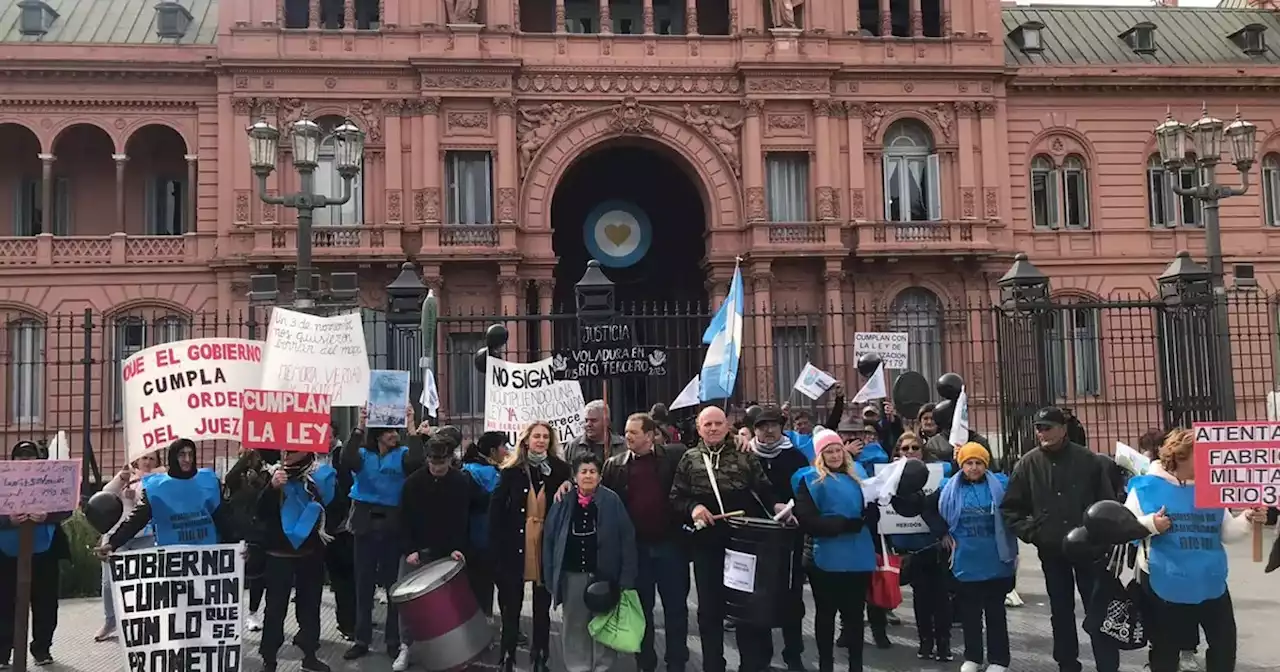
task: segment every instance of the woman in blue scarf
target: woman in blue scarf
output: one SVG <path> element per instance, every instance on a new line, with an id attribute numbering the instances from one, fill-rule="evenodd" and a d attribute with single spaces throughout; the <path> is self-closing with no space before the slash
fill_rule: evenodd
<path id="1" fill-rule="evenodd" d="M 938 517 L 926 516 L 926 520 L 941 528 L 937 531 L 949 535 L 942 541 L 952 549 L 952 572 L 957 580 L 956 603 L 961 612 L 964 638 L 964 661 L 960 672 L 978 672 L 984 660 L 983 626 L 985 619 L 987 672 L 1007 672 L 1011 657 L 1005 601 L 1006 596 L 1014 587 L 1017 540 L 1004 524 L 1000 511 L 1007 481 L 1003 475 L 987 473 L 991 454 L 978 443 L 968 442 L 954 453 L 961 470 L 960 475 L 950 478 L 937 494 Z"/>

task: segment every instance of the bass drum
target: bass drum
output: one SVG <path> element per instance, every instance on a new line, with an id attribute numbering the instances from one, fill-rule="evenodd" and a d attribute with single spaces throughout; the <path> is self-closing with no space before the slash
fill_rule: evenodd
<path id="1" fill-rule="evenodd" d="M 394 584 L 389 592 L 389 600 L 398 606 L 400 622 L 413 642 L 410 655 L 414 665 L 429 672 L 445 672 L 463 669 L 477 660 L 490 645 L 493 633 L 484 615 L 479 609 L 465 572 L 465 563 L 446 558 L 425 565 Z"/>

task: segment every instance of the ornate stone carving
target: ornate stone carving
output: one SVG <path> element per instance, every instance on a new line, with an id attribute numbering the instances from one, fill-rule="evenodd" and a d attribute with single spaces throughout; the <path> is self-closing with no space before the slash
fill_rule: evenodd
<path id="1" fill-rule="evenodd" d="M 627 97 L 621 104 L 614 106 L 611 110 L 611 117 L 608 124 L 612 130 L 625 134 L 641 134 L 653 131 L 653 124 L 650 108 L 640 104 L 633 98 Z"/>
<path id="2" fill-rule="evenodd" d="M 810 93 L 824 93 L 828 91 L 828 83 L 827 79 L 792 77 L 772 78 L 749 79 L 747 88 L 749 92 L 760 93 L 791 93 L 795 94 Z"/>
<path id="3" fill-rule="evenodd" d="M 505 276 L 498 276 L 498 283 L 500 294 L 506 296 L 515 295 L 521 282 L 521 278 L 514 276 Z"/>
<path id="4" fill-rule="evenodd" d="M 683 107 L 685 114 L 684 121 L 708 137 L 727 159 L 735 175 L 740 175 L 739 141 L 738 133 L 744 122 L 743 119 L 731 120 L 725 116 L 719 105 L 701 105 L 695 110 L 692 105 L 686 103 Z"/>
<path id="5" fill-rule="evenodd" d="M 387 189 L 387 221 L 397 223 L 402 221 L 402 192 L 398 189 Z"/>
<path id="6" fill-rule="evenodd" d="M 748 99 L 741 102 L 746 116 L 758 116 L 763 112 L 764 106 L 764 101 L 757 99 Z"/>
<path id="7" fill-rule="evenodd" d="M 516 105 L 515 99 L 511 97 L 495 97 L 493 100 L 495 111 L 500 115 L 513 115 L 515 111 Z"/>
<path id="8" fill-rule="evenodd" d="M 911 35 L 917 37 L 923 35 L 922 13 L 919 11 L 910 11 L 910 21 Z"/>
<path id="9" fill-rule="evenodd" d="M 539 299 L 545 300 L 549 300 L 553 297 L 556 284 L 554 278 L 539 278 L 534 280 L 536 291 Z"/>
<path id="10" fill-rule="evenodd" d="M 954 116 L 953 112 L 947 104 L 939 103 L 925 109 L 924 112 L 934 120 L 945 141 L 951 142 L 953 134 Z"/>
<path id="11" fill-rule="evenodd" d="M 999 217 L 998 194 L 997 189 L 993 187 L 984 187 L 984 199 L 985 217 L 993 219 Z"/>
<path id="12" fill-rule="evenodd" d="M 279 221 L 278 210 L 279 206 L 274 204 L 269 204 L 264 202 L 262 205 L 262 224 L 275 224 Z M 278 194 L 277 190 L 271 189 L 266 191 L 266 195 L 270 198 L 275 198 Z"/>
<path id="13" fill-rule="evenodd" d="M 497 189 L 497 212 L 499 221 L 504 222 L 514 222 L 516 218 L 517 203 L 516 189 L 511 187 L 502 187 Z"/>
<path id="14" fill-rule="evenodd" d="M 441 103 L 441 98 L 437 97 L 427 97 L 420 100 L 420 107 L 422 114 L 429 115 L 438 115 Z"/>
<path id="15" fill-rule="evenodd" d="M 382 142 L 382 114 L 372 100 L 363 100 L 358 108 L 349 108 L 347 112 L 348 116 L 357 122 L 365 133 L 368 141 L 375 144 Z"/>
<path id="16" fill-rule="evenodd" d="M 788 131 L 803 131 L 806 127 L 806 117 L 802 114 L 770 114 L 766 116 L 766 127 L 771 130 Z"/>
<path id="17" fill-rule="evenodd" d="M 880 28 L 879 35 L 884 36 L 892 36 L 892 13 L 889 11 L 885 11 L 881 13 L 880 20 Z"/>
<path id="18" fill-rule="evenodd" d="M 750 187 L 746 189 L 746 201 L 747 219 L 750 221 L 763 221 L 765 218 L 765 197 L 763 187 Z"/>
<path id="19" fill-rule="evenodd" d="M 299 98 L 278 100 L 277 113 L 282 139 L 289 137 L 292 132 L 292 125 L 297 121 L 309 117 L 308 105 Z"/>
<path id="20" fill-rule="evenodd" d="M 654 34 L 654 22 L 653 9 L 651 4 L 645 4 L 643 8 L 642 23 L 644 34 Z"/>
<path id="21" fill-rule="evenodd" d="M 984 101 L 976 103 L 977 113 L 983 117 L 994 117 L 996 109 L 995 104 L 989 101 Z M 989 87 L 989 85 L 984 84 L 984 87 Z"/>
<path id="22" fill-rule="evenodd" d="M 235 190 L 235 207 L 234 214 L 236 222 L 245 223 L 249 221 L 250 215 L 250 202 L 251 190 Z"/>
<path id="23" fill-rule="evenodd" d="M 831 116 L 833 112 L 833 106 L 838 106 L 838 103 L 824 99 L 816 99 L 812 101 L 812 103 L 815 116 L 822 117 Z"/>
<path id="24" fill-rule="evenodd" d="M 413 222 L 421 222 L 425 220 L 426 198 L 426 189 L 416 189 L 413 193 Z"/>
<path id="25" fill-rule="evenodd" d="M 555 102 L 532 107 L 518 108 L 518 140 L 520 155 L 520 169 L 522 177 L 526 174 L 536 153 L 548 142 L 558 129 L 583 112 L 581 107 Z"/>
<path id="26" fill-rule="evenodd" d="M 774 279 L 774 274 L 766 268 L 755 268 L 748 274 L 752 284 L 753 292 L 769 291 L 771 283 Z"/>
<path id="27" fill-rule="evenodd" d="M 421 77 L 421 89 L 426 90 L 459 89 L 499 89 L 504 90 L 510 88 L 510 80 L 507 76 L 495 75 L 467 74 L 460 73 L 454 74 L 428 74 L 424 73 Z"/>
<path id="28" fill-rule="evenodd" d="M 838 219 L 841 217 L 841 190 L 833 189 L 832 196 L 832 208 L 833 218 Z"/>
<path id="29" fill-rule="evenodd" d="M 439 271 L 438 266 L 434 272 L 429 274 L 424 272 L 423 283 L 430 291 L 435 293 L 438 298 L 442 295 L 444 280 L 441 276 L 437 274 Z"/>
<path id="30" fill-rule="evenodd" d="M 837 291 L 840 289 L 840 285 L 845 275 L 843 271 L 839 269 L 824 269 L 823 277 L 825 288 L 828 292 Z"/>
<path id="31" fill-rule="evenodd" d="M 446 121 L 446 126 L 448 130 L 459 129 L 487 129 L 489 126 L 489 116 L 487 112 L 481 111 L 452 111 L 447 114 Z"/>
<path id="32" fill-rule="evenodd" d="M 232 104 L 233 112 L 238 116 L 247 116 L 253 113 L 255 107 L 254 98 L 232 98 Z"/>
<path id="33" fill-rule="evenodd" d="M 958 118 L 973 118 L 976 114 L 976 107 L 973 102 L 965 101 L 956 103 L 955 107 Z"/>
<path id="34" fill-rule="evenodd" d="M 802 3 L 789 0 L 774 0 L 768 4 L 770 11 L 770 28 L 779 29 L 797 29 L 801 27 L 797 23 L 794 11 L 795 7 Z"/>
<path id="35" fill-rule="evenodd" d="M 865 210 L 865 199 L 863 189 L 857 188 L 851 190 L 850 219 L 860 221 L 866 219 Z"/>
<path id="36" fill-rule="evenodd" d="M 383 114 L 387 117 L 396 117 L 401 115 L 405 108 L 405 101 L 401 99 L 391 99 L 382 101 Z"/>
<path id="37" fill-rule="evenodd" d="M 446 20 L 448 24 L 475 24 L 477 15 L 478 5 L 476 0 L 444 0 L 444 5 L 446 13 Z"/>
<path id="38" fill-rule="evenodd" d="M 816 210 L 817 218 L 824 221 L 835 219 L 836 215 L 834 207 L 834 191 L 832 187 L 828 186 L 819 186 L 816 190 Z"/>
<path id="39" fill-rule="evenodd" d="M 861 118 L 863 115 L 864 107 L 862 103 L 851 101 L 841 101 L 840 103 L 843 108 L 845 116 L 849 118 Z"/>
<path id="40" fill-rule="evenodd" d="M 887 115 L 887 111 L 877 103 L 873 103 L 863 108 L 864 137 L 866 141 L 871 142 L 877 141 L 881 125 Z"/>
<path id="41" fill-rule="evenodd" d="M 628 75 L 624 74 L 570 71 L 566 72 L 538 72 L 523 74 L 515 80 L 515 90 L 527 93 L 572 93 L 594 96 L 604 94 L 697 94 L 713 96 L 739 93 L 741 89 L 740 80 L 736 77 L 699 74 L 683 76 L 657 73 Z"/>
<path id="42" fill-rule="evenodd" d="M 441 221 L 441 193 L 439 187 L 428 187 L 423 190 L 423 221 L 437 223 Z"/>
<path id="43" fill-rule="evenodd" d="M 961 217 L 967 219 L 971 219 L 976 217 L 976 197 L 974 188 L 970 187 L 962 187 L 962 200 Z"/>

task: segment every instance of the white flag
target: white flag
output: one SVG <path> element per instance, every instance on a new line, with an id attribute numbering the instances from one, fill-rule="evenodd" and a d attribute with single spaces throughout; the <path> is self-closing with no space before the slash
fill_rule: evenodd
<path id="1" fill-rule="evenodd" d="M 949 443 L 954 447 L 959 447 L 968 442 L 970 437 L 967 393 L 963 386 L 955 404 L 949 439 Z"/>
<path id="2" fill-rule="evenodd" d="M 792 388 L 812 400 L 816 400 L 824 394 L 836 382 L 833 376 L 807 362 L 794 384 Z"/>
<path id="3" fill-rule="evenodd" d="M 685 386 L 668 408 L 669 412 L 684 408 L 695 406 L 699 403 L 700 379 L 700 375 L 695 375 L 693 379 Z"/>
<path id="4" fill-rule="evenodd" d="M 887 398 L 887 387 L 885 379 L 884 366 L 882 362 L 868 381 L 859 391 L 852 401 L 855 403 L 863 403 L 869 401 L 883 399 Z"/>
<path id="5" fill-rule="evenodd" d="M 66 460 L 70 459 L 70 448 L 68 436 L 66 430 L 59 430 L 52 441 L 47 445 L 47 459 L 52 460 Z"/>
<path id="6" fill-rule="evenodd" d="M 430 368 L 424 369 L 424 383 L 419 402 L 424 408 L 428 416 L 433 417 L 438 417 L 438 411 L 440 407 L 440 403 L 434 375 L 433 371 Z"/>

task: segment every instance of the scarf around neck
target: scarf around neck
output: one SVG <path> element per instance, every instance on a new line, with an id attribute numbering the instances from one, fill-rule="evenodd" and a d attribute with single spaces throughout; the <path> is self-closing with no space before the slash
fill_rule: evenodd
<path id="1" fill-rule="evenodd" d="M 587 493 L 580 489 L 577 489 L 577 500 L 580 507 L 585 508 L 590 505 L 594 498 L 595 492 Z"/>
<path id="2" fill-rule="evenodd" d="M 750 445 L 753 451 L 759 456 L 766 459 L 771 459 L 776 457 L 783 451 L 794 447 L 790 439 L 784 433 L 779 440 L 770 444 L 764 444 L 755 438 L 751 438 Z"/>
<path id="3" fill-rule="evenodd" d="M 535 468 L 539 470 L 544 477 L 551 475 L 552 469 L 547 457 L 547 453 L 538 453 L 526 452 L 526 459 L 531 468 Z"/>

